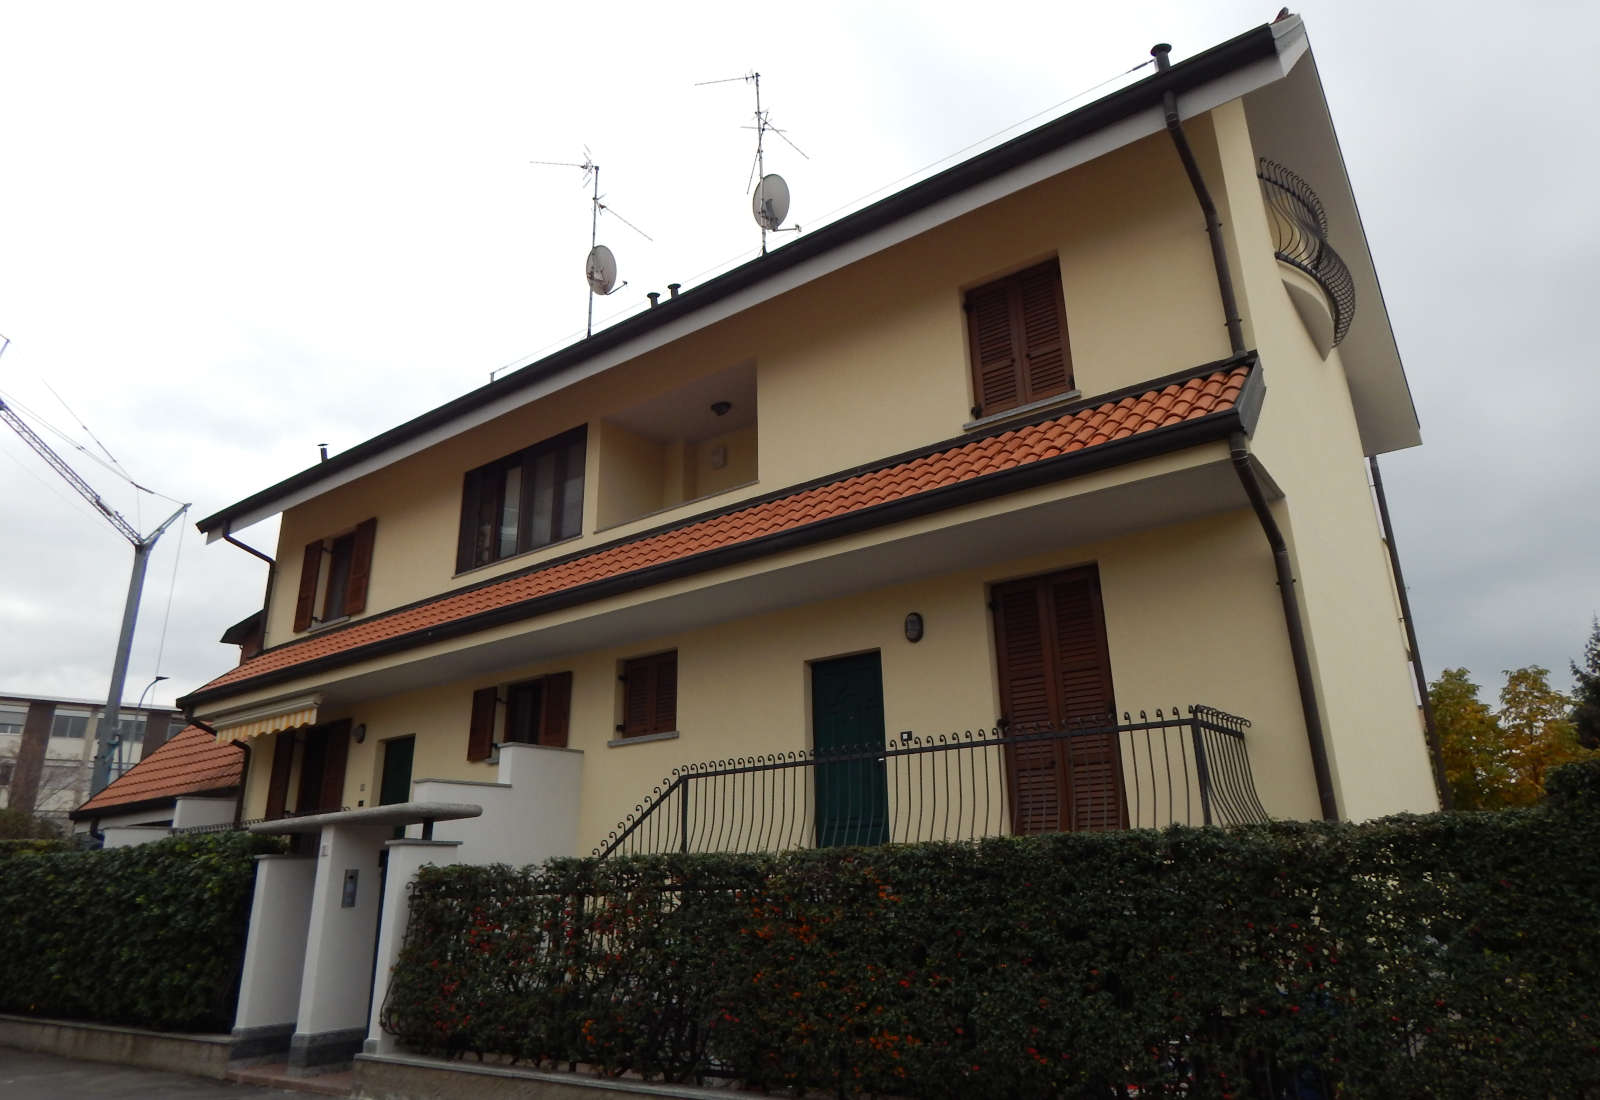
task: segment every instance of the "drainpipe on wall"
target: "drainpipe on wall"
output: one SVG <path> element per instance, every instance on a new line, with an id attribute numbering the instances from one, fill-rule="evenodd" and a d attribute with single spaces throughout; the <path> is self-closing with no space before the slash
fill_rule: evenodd
<path id="1" fill-rule="evenodd" d="M 1386 545 L 1399 603 L 1416 687 L 1424 720 L 1424 731 L 1437 794 L 1441 808 L 1447 810 L 1454 808 L 1444 771 L 1434 712 L 1432 707 L 1396 543 L 1392 527 L 1382 480 L 1376 455 L 1368 459 L 1381 527 L 1381 533 Z"/>
<path id="2" fill-rule="evenodd" d="M 1230 458 L 1272 552 L 1322 816 L 1331 822 L 1339 819 L 1327 753 L 1325 736 L 1311 671 L 1303 621 L 1294 589 L 1295 581 L 1285 539 L 1270 510 L 1252 465 L 1246 438 L 1242 432 L 1230 436 Z M 1182 127 L 1174 93 L 1168 90 L 1162 98 L 1166 126 L 1204 215 L 1230 345 L 1234 356 L 1245 352 L 1241 321 L 1221 231 L 1219 216 Z M 1170 46 L 1162 42 L 1151 49 L 1159 73 L 1169 70 Z"/>

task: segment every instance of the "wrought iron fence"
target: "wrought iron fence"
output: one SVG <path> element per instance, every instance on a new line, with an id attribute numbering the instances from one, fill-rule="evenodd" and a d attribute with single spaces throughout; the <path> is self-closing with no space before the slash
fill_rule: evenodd
<path id="1" fill-rule="evenodd" d="M 594 851 L 595 856 L 683 851 L 763 851 L 815 846 L 969 839 L 999 835 L 1090 829 L 1248 823 L 1268 819 L 1255 791 L 1245 740 L 1247 720 L 1198 704 L 1182 711 L 1113 715 L 1061 729 L 993 729 L 925 736 L 902 734 L 887 743 L 826 751 L 800 750 L 688 764 L 673 770 Z"/>
<path id="2" fill-rule="evenodd" d="M 1258 175 L 1273 231 L 1275 255 L 1281 261 L 1303 272 L 1317 282 L 1329 296 L 1334 318 L 1334 345 L 1341 344 L 1348 332 L 1356 305 L 1354 280 L 1346 264 L 1329 243 L 1327 213 L 1319 197 L 1305 180 L 1287 167 L 1263 157 L 1259 159 Z"/>

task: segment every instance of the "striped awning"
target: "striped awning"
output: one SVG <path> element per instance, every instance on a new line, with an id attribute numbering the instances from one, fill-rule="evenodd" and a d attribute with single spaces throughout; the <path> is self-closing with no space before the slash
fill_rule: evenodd
<path id="1" fill-rule="evenodd" d="M 210 722 L 217 731 L 217 742 L 225 744 L 311 725 L 317 722 L 321 696 L 301 697 L 216 717 Z"/>

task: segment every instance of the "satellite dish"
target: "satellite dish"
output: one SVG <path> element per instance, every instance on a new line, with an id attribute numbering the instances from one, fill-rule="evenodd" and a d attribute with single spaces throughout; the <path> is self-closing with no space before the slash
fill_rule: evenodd
<path id="1" fill-rule="evenodd" d="M 763 230 L 776 231 L 788 215 L 790 203 L 790 193 L 786 182 L 777 174 L 764 175 L 753 192 L 752 206 L 754 218 Z"/>
<path id="2" fill-rule="evenodd" d="M 616 260 L 611 250 L 605 245 L 596 245 L 591 249 L 586 262 L 586 278 L 592 292 L 603 296 L 608 294 L 615 288 L 618 271 Z"/>

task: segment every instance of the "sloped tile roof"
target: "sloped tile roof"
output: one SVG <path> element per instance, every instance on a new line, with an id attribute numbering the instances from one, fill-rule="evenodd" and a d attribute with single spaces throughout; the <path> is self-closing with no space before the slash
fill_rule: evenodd
<path id="1" fill-rule="evenodd" d="M 682 559 L 793 530 L 1127 438 L 1233 409 L 1252 367 L 1248 364 L 1227 367 L 975 439 L 969 437 L 945 447 L 806 487 L 501 578 L 268 649 L 203 686 L 190 697 L 220 698 L 216 689 L 239 685 L 313 661 L 416 635 L 416 644 L 426 644 L 435 628 Z"/>
<path id="2" fill-rule="evenodd" d="M 206 791 L 217 791 L 239 786 L 245 755 L 236 745 L 217 743 L 212 735 L 194 726 L 188 726 L 77 809 L 75 816 L 81 817 L 114 810 L 118 807 Z"/>

